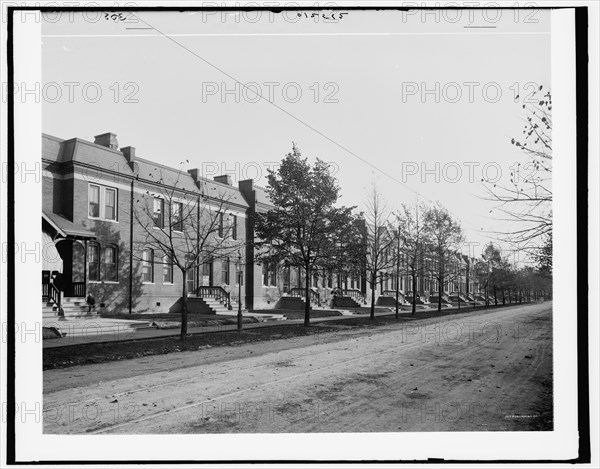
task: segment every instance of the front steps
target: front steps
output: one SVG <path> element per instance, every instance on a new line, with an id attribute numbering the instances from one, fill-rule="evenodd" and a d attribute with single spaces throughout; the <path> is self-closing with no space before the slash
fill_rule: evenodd
<path id="1" fill-rule="evenodd" d="M 285 310 L 304 310 L 306 305 L 304 299 L 300 297 L 292 296 L 282 296 L 275 305 L 274 309 Z"/>
<path id="2" fill-rule="evenodd" d="M 46 300 L 42 299 L 42 318 L 46 319 L 71 318 L 93 318 L 98 317 L 98 313 L 94 309 L 90 312 L 87 304 L 85 298 L 75 297 L 63 297 L 61 305 L 65 315 L 61 315 L 58 310 L 58 306 L 51 300 Z"/>
<path id="3" fill-rule="evenodd" d="M 359 308 L 363 306 L 352 297 L 348 296 L 335 296 L 333 300 L 333 308 Z"/>
<path id="4" fill-rule="evenodd" d="M 230 312 L 227 306 L 223 304 L 219 301 L 213 298 L 207 298 L 191 296 L 188 299 L 188 312 L 206 314 L 211 314 L 222 315 Z M 232 305 L 233 308 L 233 302 Z"/>

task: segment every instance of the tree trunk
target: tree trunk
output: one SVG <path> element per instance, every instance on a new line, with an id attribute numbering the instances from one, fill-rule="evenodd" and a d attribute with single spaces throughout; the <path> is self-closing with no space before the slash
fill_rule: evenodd
<path id="1" fill-rule="evenodd" d="M 374 319 L 375 317 L 375 299 L 376 279 L 376 275 L 372 273 L 371 284 L 372 288 L 371 289 L 371 300 L 370 315 L 370 319 Z"/>
<path id="2" fill-rule="evenodd" d="M 186 339 L 187 333 L 188 314 L 187 307 L 187 270 L 182 270 L 183 285 L 182 290 L 181 320 L 180 340 L 184 341 Z"/>
<path id="3" fill-rule="evenodd" d="M 413 296 L 412 313 L 413 315 L 416 314 L 416 296 L 417 298 L 416 288 L 414 288 L 414 287 L 416 284 L 416 273 L 413 272 L 412 279 L 413 283 Z"/>
<path id="4" fill-rule="evenodd" d="M 310 282 L 311 278 L 310 273 L 310 266 L 307 262 L 305 265 L 306 274 L 305 285 L 305 313 L 304 326 L 310 326 Z"/>
<path id="5" fill-rule="evenodd" d="M 495 306 L 498 306 L 497 294 L 496 290 L 496 286 L 494 285 L 493 289 L 494 293 L 494 296 Z"/>
<path id="6" fill-rule="evenodd" d="M 505 298 L 505 291 L 503 286 L 501 290 L 502 292 L 502 301 L 503 307 L 506 303 Z"/>
<path id="7" fill-rule="evenodd" d="M 444 279 L 443 276 L 440 280 L 438 288 L 438 312 L 441 312 L 442 297 L 443 287 L 443 283 Z"/>

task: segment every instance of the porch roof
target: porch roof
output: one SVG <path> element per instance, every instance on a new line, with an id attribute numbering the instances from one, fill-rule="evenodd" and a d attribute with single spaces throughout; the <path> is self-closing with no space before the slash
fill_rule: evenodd
<path id="1" fill-rule="evenodd" d="M 78 226 L 74 223 L 60 215 L 43 211 L 42 214 L 42 218 L 60 235 L 64 237 L 95 239 L 96 235 L 92 232 Z"/>

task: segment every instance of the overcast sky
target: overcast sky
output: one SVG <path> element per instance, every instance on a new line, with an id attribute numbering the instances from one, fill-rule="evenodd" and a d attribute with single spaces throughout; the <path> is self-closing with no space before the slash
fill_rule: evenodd
<path id="1" fill-rule="evenodd" d="M 43 24 L 44 132 L 63 138 L 79 137 L 93 141 L 94 134 L 116 132 L 120 146 L 134 146 L 141 157 L 174 166 L 187 159 L 191 168 L 201 168 L 208 177 L 229 171 L 235 179 L 253 178 L 264 186 L 267 168 L 282 159 L 295 140 L 305 156 L 332 162 L 342 188 L 342 204 L 362 206 L 369 185 L 375 182 L 392 209 L 417 200 L 440 201 L 462 222 L 468 240 L 485 244 L 490 237 L 484 232 L 505 229 L 489 212 L 494 205 L 481 199 L 483 167 L 492 179 L 500 170 L 504 179 L 522 156 L 509 142 L 522 131 L 522 105 L 535 86 L 550 87 L 550 17 L 547 11 L 487 11 L 458 10 L 441 12 L 352 11 L 333 22 L 288 13 L 250 12 L 238 15 L 221 13 L 142 12 L 113 19 L 99 12 L 48 15 Z M 251 84 L 249 90 L 235 83 Z M 258 98 L 253 90 L 259 91 L 265 99 Z"/>

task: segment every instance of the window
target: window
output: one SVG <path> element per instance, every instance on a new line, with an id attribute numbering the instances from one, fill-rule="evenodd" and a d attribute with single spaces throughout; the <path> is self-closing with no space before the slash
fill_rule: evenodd
<path id="1" fill-rule="evenodd" d="M 154 198 L 153 210 L 153 214 L 154 226 L 160 228 L 164 228 L 164 200 L 161 198 Z"/>
<path id="2" fill-rule="evenodd" d="M 244 285 L 244 275 L 245 273 L 244 266 L 243 264 L 241 265 L 237 265 L 236 278 L 236 284 L 243 285 Z"/>
<path id="3" fill-rule="evenodd" d="M 104 207 L 104 218 L 111 220 L 116 220 L 116 189 L 105 188 Z"/>
<path id="4" fill-rule="evenodd" d="M 229 258 L 226 258 L 222 260 L 222 265 L 221 278 L 222 284 L 229 285 L 229 277 L 230 263 Z"/>
<path id="5" fill-rule="evenodd" d="M 327 279 L 327 286 L 328 288 L 332 288 L 333 284 L 333 273 L 330 271 L 329 271 Z"/>
<path id="6" fill-rule="evenodd" d="M 232 238 L 233 240 L 237 240 L 237 217 L 236 215 L 232 215 Z"/>
<path id="7" fill-rule="evenodd" d="M 93 217 L 98 218 L 100 215 L 100 187 L 96 185 L 89 185 L 89 193 L 88 197 L 89 205 L 89 209 L 88 213 L 89 217 Z"/>
<path id="8" fill-rule="evenodd" d="M 117 258 L 117 246 L 107 246 L 104 250 L 104 267 L 105 265 L 104 274 L 104 279 L 108 281 L 118 281 Z"/>
<path id="9" fill-rule="evenodd" d="M 264 263 L 263 266 L 263 286 L 276 286 L 276 273 L 275 264 L 271 263 L 272 264 Z"/>
<path id="10" fill-rule="evenodd" d="M 217 216 L 218 216 L 218 236 L 221 238 L 223 238 L 224 232 L 224 216 L 223 212 L 219 212 Z"/>
<path id="11" fill-rule="evenodd" d="M 271 264 L 269 271 L 269 282 L 270 286 L 276 286 L 276 268 L 275 264 Z"/>
<path id="12" fill-rule="evenodd" d="M 117 189 L 116 189 L 95 184 L 89 184 L 88 193 L 88 217 L 117 221 L 117 204 L 118 198 Z"/>
<path id="13" fill-rule="evenodd" d="M 210 276 L 211 274 L 211 270 L 212 262 L 208 261 L 202 264 L 202 275 L 205 276 Z"/>
<path id="14" fill-rule="evenodd" d="M 88 279 L 92 281 L 100 281 L 100 266 L 99 245 L 95 243 L 89 243 L 88 246 Z"/>
<path id="15" fill-rule="evenodd" d="M 170 255 L 165 255 L 163 258 L 163 283 L 168 284 L 172 284 L 173 282 L 173 264 L 172 259 Z"/>
<path id="16" fill-rule="evenodd" d="M 152 249 L 148 249 L 143 252 L 142 263 L 142 282 L 154 283 L 154 253 Z"/>
<path id="17" fill-rule="evenodd" d="M 174 202 L 171 209 L 172 225 L 172 229 L 175 231 L 183 231 L 183 222 L 182 220 L 183 204 L 179 202 Z"/>

